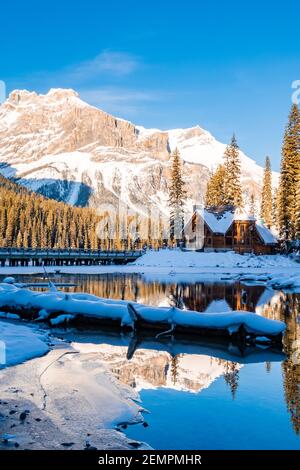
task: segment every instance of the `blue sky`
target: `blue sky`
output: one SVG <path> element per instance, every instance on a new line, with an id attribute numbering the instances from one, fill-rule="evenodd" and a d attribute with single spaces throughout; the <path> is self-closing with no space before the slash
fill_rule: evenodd
<path id="1" fill-rule="evenodd" d="M 171 128 L 192 126 L 198 124 L 208 130 L 219 140 L 227 142 L 235 131 L 241 148 L 261 164 L 268 153 L 271 157 L 274 170 L 279 168 L 282 135 L 291 104 L 292 82 L 300 78 L 299 1 L 276 2 L 255 0 L 247 3 L 230 0 L 210 2 L 199 0 L 174 1 L 166 0 L 148 2 L 129 0 L 71 2 L 64 0 L 48 2 L 18 0 L 1 6 L 0 52 L 0 80 L 6 80 L 8 91 L 17 87 L 45 92 L 52 87 L 72 87 L 78 91 L 83 99 L 109 112 L 147 127 Z"/>

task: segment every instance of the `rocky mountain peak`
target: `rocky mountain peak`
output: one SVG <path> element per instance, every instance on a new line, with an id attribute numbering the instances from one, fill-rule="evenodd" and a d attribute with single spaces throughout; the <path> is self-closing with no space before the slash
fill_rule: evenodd
<path id="1" fill-rule="evenodd" d="M 197 203 L 200 194 L 204 192 L 210 170 L 223 160 L 225 145 L 219 142 L 207 131 L 198 126 L 189 128 L 164 131 L 157 129 L 146 129 L 135 125 L 130 122 L 113 116 L 82 101 L 77 92 L 71 89 L 51 89 L 46 95 L 24 90 L 16 90 L 11 93 L 7 101 L 0 106 L 0 172 L 9 177 L 14 176 L 23 184 L 48 196 L 73 204 L 96 205 L 105 201 L 114 203 L 120 198 L 133 208 L 139 210 L 140 205 L 146 205 L 150 202 L 165 208 L 167 204 L 167 183 L 170 172 L 170 154 L 177 146 L 184 162 L 184 172 L 187 183 L 190 204 Z M 255 162 L 240 151 L 242 163 L 242 182 L 245 196 L 249 198 L 252 193 L 259 195 L 263 171 Z"/>
<path id="2" fill-rule="evenodd" d="M 46 96 L 52 98 L 60 99 L 64 98 L 75 97 L 79 97 L 79 95 L 75 90 L 71 89 L 51 88 L 48 92 Z"/>
<path id="3" fill-rule="evenodd" d="M 37 96 L 38 96 L 36 92 L 31 92 L 27 90 L 13 90 L 9 95 L 7 102 L 12 104 L 17 105 L 21 102 L 31 101 L 37 98 Z"/>

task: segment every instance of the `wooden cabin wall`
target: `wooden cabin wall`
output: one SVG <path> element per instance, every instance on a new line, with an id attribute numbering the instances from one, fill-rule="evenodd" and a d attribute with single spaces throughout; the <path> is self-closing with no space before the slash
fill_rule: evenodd
<path id="1" fill-rule="evenodd" d="M 208 225 L 204 222 L 204 241 L 203 250 L 233 250 L 238 253 L 271 254 L 275 252 L 275 247 L 271 245 L 267 245 L 263 243 L 256 229 L 255 222 L 253 221 L 234 221 L 232 225 L 228 230 L 225 235 L 212 232 Z M 196 224 L 203 223 L 201 218 L 198 214 L 196 219 L 195 215 L 194 215 L 191 222 L 186 226 L 185 233 L 192 235 L 195 229 Z"/>

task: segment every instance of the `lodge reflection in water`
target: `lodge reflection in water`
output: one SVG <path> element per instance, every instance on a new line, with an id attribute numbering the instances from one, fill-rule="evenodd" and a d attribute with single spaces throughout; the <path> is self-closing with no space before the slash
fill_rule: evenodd
<path id="1" fill-rule="evenodd" d="M 156 306 L 162 304 L 176 305 L 176 306 L 198 311 L 204 311 L 208 308 L 212 301 L 223 300 L 228 304 L 226 309 L 250 311 L 254 311 L 265 289 L 263 286 L 249 286 L 238 283 L 208 283 L 204 282 L 190 283 L 163 282 L 155 281 L 147 282 L 141 275 L 135 274 L 102 274 L 100 275 L 58 275 L 53 280 L 59 282 L 69 282 L 77 285 L 74 287 L 67 288 L 64 290 L 79 292 L 87 292 L 100 297 L 115 299 L 129 300 Z M 37 277 L 26 276 L 26 281 L 37 282 Z"/>

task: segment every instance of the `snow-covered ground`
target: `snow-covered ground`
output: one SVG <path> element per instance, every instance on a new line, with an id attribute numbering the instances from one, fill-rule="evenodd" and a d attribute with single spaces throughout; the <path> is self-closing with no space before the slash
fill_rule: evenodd
<path id="1" fill-rule="evenodd" d="M 79 274 L 130 273 L 138 273 L 143 275 L 146 280 L 152 280 L 163 281 L 171 279 L 175 282 L 212 281 L 237 280 L 242 276 L 251 274 L 253 280 L 255 276 L 266 275 L 270 277 L 262 282 L 269 280 L 273 277 L 288 280 L 292 275 L 295 285 L 298 285 L 300 273 L 300 263 L 295 262 L 292 258 L 280 255 L 266 255 L 262 256 L 248 255 L 240 255 L 234 252 L 214 253 L 184 252 L 180 250 L 173 250 L 166 249 L 157 251 L 149 250 L 135 262 L 124 266 L 118 265 L 94 266 L 73 266 L 47 267 L 47 272 L 52 273 L 58 270 L 62 273 Z M 6 267 L 0 267 L 0 275 L 44 273 L 42 267 Z"/>
<path id="2" fill-rule="evenodd" d="M 62 272 L 68 273 L 120 272 L 155 272 L 159 271 L 164 272 L 168 272 L 174 268 L 178 272 L 208 272 L 213 271 L 217 268 L 221 272 L 226 272 L 230 269 L 234 269 L 235 272 L 245 271 L 268 270 L 284 270 L 288 271 L 292 268 L 300 271 L 300 263 L 297 263 L 292 259 L 286 256 L 278 255 L 266 255 L 258 256 L 250 254 L 241 255 L 234 252 L 213 252 L 207 253 L 182 251 L 178 249 L 162 249 L 157 251 L 153 250 L 149 250 L 135 262 L 124 266 L 120 265 L 90 266 L 65 266 L 55 267 L 51 266 L 47 267 L 47 271 L 52 272 L 58 269 Z M 43 267 L 34 267 L 6 266 L 0 268 L 0 274 L 29 273 L 43 272 Z"/>
<path id="3" fill-rule="evenodd" d="M 37 329 L 31 326 L 23 326 L 5 321 L 0 321 L 0 369 L 4 367 L 10 366 L 22 363 L 30 359 L 46 354 L 50 350 L 47 344 L 49 341 L 48 335 L 37 331 Z"/>
<path id="4" fill-rule="evenodd" d="M 132 423 L 144 421 L 138 395 L 131 389 L 119 383 L 105 366 L 99 355 L 92 352 L 77 349 L 63 342 L 54 341 L 54 347 L 49 353 L 49 338 L 47 333 L 42 333 L 34 326 L 17 325 L 10 320 L 0 321 L 0 358 L 2 362 L 0 373 L 0 419 L 1 423 L 0 438 L 0 449 L 16 448 L 21 449 L 83 449 L 88 445 L 103 449 L 114 449 L 147 448 L 147 445 L 129 440 L 117 429 L 119 423 Z"/>
<path id="5" fill-rule="evenodd" d="M 300 264 L 295 263 L 294 261 L 287 257 L 279 255 L 270 255 L 258 256 L 250 254 L 248 255 L 241 255 L 232 251 L 222 252 L 196 252 L 166 249 L 158 251 L 148 251 L 133 264 L 139 266 L 156 268 L 157 267 L 182 268 L 198 269 L 199 270 L 207 268 L 219 268 L 224 269 L 231 268 L 246 269 L 285 268 L 298 267 L 300 270 Z"/>

